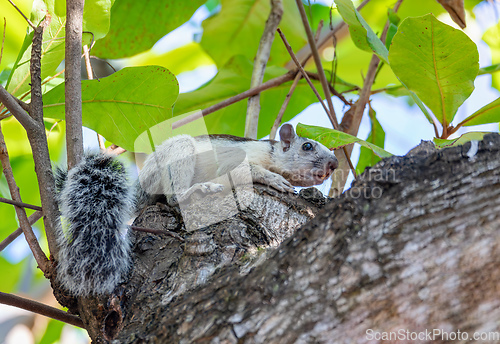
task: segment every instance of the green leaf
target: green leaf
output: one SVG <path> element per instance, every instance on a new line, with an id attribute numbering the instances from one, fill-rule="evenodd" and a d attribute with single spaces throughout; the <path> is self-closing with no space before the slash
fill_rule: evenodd
<path id="1" fill-rule="evenodd" d="M 372 143 L 360 139 L 344 132 L 322 127 L 306 125 L 298 123 L 297 128 L 297 135 L 313 139 L 323 144 L 330 149 L 336 149 L 341 148 L 349 144 L 356 143 L 360 144 L 360 145 L 369 149 L 380 158 L 390 157 L 392 154 L 379 147 Z"/>
<path id="2" fill-rule="evenodd" d="M 47 14 L 51 17 L 50 23 L 44 30 L 41 57 L 41 74 L 42 80 L 53 75 L 58 67 L 64 59 L 65 27 L 65 3 L 54 0 L 41 1 L 43 0 L 34 0 L 31 15 L 31 20 L 36 26 L 44 19 Z M 31 45 L 33 34 L 31 27 L 29 32 L 26 36 L 24 43 L 7 83 L 6 88 L 9 92 L 15 96 L 19 96 L 30 90 L 30 78 L 29 63 L 31 55 Z M 92 15 L 96 18 L 102 18 L 105 8 L 94 6 Z M 91 42 L 91 34 L 87 33 L 83 35 L 85 45 Z M 85 22 L 87 26 L 94 20 L 86 18 Z M 87 7 L 91 5 L 98 0 L 88 1 Z M 91 24 L 89 28 L 95 28 Z M 85 25 L 83 30 L 87 30 Z M 102 1 L 103 5 L 106 2 Z"/>
<path id="3" fill-rule="evenodd" d="M 203 21 L 203 35 L 200 44 L 211 57 L 219 68 L 223 67 L 233 56 L 242 55 L 253 62 L 264 28 L 265 23 L 270 12 L 270 0 L 221 0 L 221 11 L 216 15 Z M 283 0 L 284 13 L 279 26 L 286 36 L 289 43 L 296 50 L 308 43 L 295 0 Z M 280 39 L 275 39 L 272 46 L 268 65 L 283 66 L 291 59 Z"/>
<path id="4" fill-rule="evenodd" d="M 61 336 L 62 331 L 65 324 L 64 322 L 59 321 L 51 319 L 50 319 L 43 335 L 39 342 L 36 344 L 51 344 L 59 341 Z"/>
<path id="5" fill-rule="evenodd" d="M 470 95 L 474 88 L 474 80 L 478 72 L 478 52 L 476 46 L 465 33 L 440 22 L 431 13 L 422 17 L 410 18 L 405 19 L 400 25 L 398 31 L 393 40 L 389 55 L 389 62 L 396 76 L 428 106 L 443 126 L 447 126 L 453 119 L 458 108 Z"/>
<path id="6" fill-rule="evenodd" d="M 110 27 L 110 16 L 111 8 L 115 0 L 86 0 L 84 4 L 83 23 L 83 31 L 92 32 L 94 40 L 100 39 L 107 35 Z"/>
<path id="7" fill-rule="evenodd" d="M 125 68 L 108 77 L 97 80 L 82 80 L 82 105 L 83 125 L 98 132 L 108 140 L 130 151 L 134 151 L 134 141 L 142 133 L 151 127 L 172 117 L 172 106 L 178 95 L 178 83 L 174 75 L 164 68 L 155 66 Z M 44 99 L 44 115 L 49 118 L 64 119 L 64 83 L 47 92 Z"/>
<path id="8" fill-rule="evenodd" d="M 348 24 L 351 37 L 358 48 L 368 51 L 371 50 L 382 60 L 388 64 L 388 51 L 382 42 L 373 31 L 368 24 L 354 6 L 351 0 L 335 0 L 338 9 L 345 22 Z"/>
<path id="9" fill-rule="evenodd" d="M 495 64 L 500 63 L 500 23 L 498 23 L 491 27 L 484 33 L 482 38 L 485 43 L 489 46 L 491 55 L 491 62 Z M 492 74 L 492 87 L 493 87 L 500 91 L 500 73 Z"/>
<path id="10" fill-rule="evenodd" d="M 462 121 L 463 126 L 470 126 L 491 123 L 500 122 L 500 98 L 497 99 L 490 103 L 484 106 Z"/>
<path id="11" fill-rule="evenodd" d="M 494 64 L 489 66 L 480 68 L 478 74 L 478 75 L 491 74 L 500 71 L 500 63 L 496 64 Z"/>
<path id="12" fill-rule="evenodd" d="M 382 127 L 376 117 L 376 114 L 374 110 L 370 108 L 369 111 L 371 122 L 371 130 L 369 135 L 366 141 L 378 147 L 383 148 L 385 143 L 385 133 Z M 360 152 L 360 156 L 357 164 L 356 169 L 357 174 L 361 174 L 365 169 L 366 167 L 376 165 L 374 164 L 382 159 L 372 151 L 366 147 L 362 146 Z"/>
<path id="13" fill-rule="evenodd" d="M 16 60 L 23 43 L 23 40 L 26 34 L 26 29 L 28 25 L 26 21 L 11 4 L 6 1 L 0 1 L 0 42 L 2 42 L 5 34 L 5 40 L 3 43 L 2 57 L 0 63 L 0 72 L 5 70 L 14 64 Z M 15 1 L 16 6 L 24 13 L 30 13 L 33 0 L 22 0 L 18 1 Z M 4 31 L 4 19 L 6 23 L 5 32 Z"/>
<path id="14" fill-rule="evenodd" d="M 145 53 L 134 56 L 129 60 L 129 64 L 136 66 L 155 65 L 164 67 L 171 71 L 173 74 L 178 75 L 183 72 L 193 70 L 200 66 L 213 65 L 214 63 L 198 43 L 192 42 L 171 51 L 159 55 L 154 52 L 154 49 L 150 50 Z"/>
<path id="15" fill-rule="evenodd" d="M 485 135 L 490 134 L 490 132 L 469 132 L 464 134 L 463 133 L 460 137 L 453 139 L 444 139 L 434 138 L 433 140 L 435 144 L 438 148 L 447 148 L 447 147 L 463 145 L 465 143 L 473 140 L 477 141 L 481 141 Z"/>
<path id="16" fill-rule="evenodd" d="M 101 58 L 109 58 L 114 59 L 127 57 L 135 55 L 151 48 L 158 40 L 171 31 L 188 21 L 194 13 L 206 0 L 192 0 L 188 1 L 170 0 L 161 1 L 151 0 L 138 1 L 136 0 L 121 0 L 115 2 L 111 9 L 111 24 L 109 32 L 107 36 L 97 42 L 91 53 Z"/>

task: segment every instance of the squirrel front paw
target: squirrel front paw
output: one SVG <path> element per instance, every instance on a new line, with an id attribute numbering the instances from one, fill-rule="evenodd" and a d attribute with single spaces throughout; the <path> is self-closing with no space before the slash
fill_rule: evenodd
<path id="1" fill-rule="evenodd" d="M 280 175 L 272 173 L 274 174 L 267 176 L 266 177 L 266 184 L 279 191 L 282 192 L 294 193 L 295 191 L 293 187 L 290 182 L 288 182 L 285 178 Z"/>

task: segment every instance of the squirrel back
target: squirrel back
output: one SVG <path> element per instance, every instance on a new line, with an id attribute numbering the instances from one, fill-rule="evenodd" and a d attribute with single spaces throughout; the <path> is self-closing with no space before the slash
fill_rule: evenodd
<path id="1" fill-rule="evenodd" d="M 57 270 L 58 279 L 64 287 L 77 296 L 111 293 L 124 276 L 128 273 L 131 263 L 131 246 L 128 230 L 126 223 L 130 220 L 134 204 L 133 189 L 130 185 L 127 172 L 122 163 L 110 156 L 103 154 L 86 154 L 80 163 L 69 171 L 56 169 L 56 187 L 58 191 L 58 201 L 61 214 L 61 226 L 58 231 L 59 256 Z"/>

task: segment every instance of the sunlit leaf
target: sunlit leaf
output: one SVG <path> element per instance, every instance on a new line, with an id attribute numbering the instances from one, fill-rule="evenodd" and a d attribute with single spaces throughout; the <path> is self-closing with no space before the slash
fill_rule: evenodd
<path id="1" fill-rule="evenodd" d="M 172 107 L 178 95 L 178 83 L 174 75 L 164 68 L 156 66 L 149 66 L 145 67 L 131 67 L 122 69 L 108 77 L 97 80 L 82 80 L 82 103 L 83 125 L 94 130 L 102 135 L 108 140 L 128 150 L 134 151 L 134 141 L 142 132 L 159 123 L 172 117 Z M 49 118 L 64 119 L 64 83 L 47 92 L 44 101 L 44 115 Z"/>
<path id="2" fill-rule="evenodd" d="M 351 0 L 335 0 L 338 9 L 344 20 L 349 26 L 351 37 L 355 44 L 362 50 L 371 50 L 385 62 L 388 63 L 388 50 L 382 42 L 373 31 L 368 24 L 354 6 Z"/>
<path id="3" fill-rule="evenodd" d="M 159 39 L 171 31 L 188 21 L 194 13 L 206 0 L 192 0 L 188 1 L 170 0 L 161 1 L 149 0 L 140 1 L 132 0 L 121 0 L 115 2 L 111 9 L 111 24 L 109 32 L 107 36 L 97 42 L 92 51 L 93 55 L 103 58 L 111 58 L 115 59 L 132 56 L 147 50 L 151 48 Z"/>
<path id="4" fill-rule="evenodd" d="M 490 103 L 484 106 L 462 121 L 464 126 L 470 126 L 483 124 L 500 122 L 500 98 L 498 98 Z"/>
<path id="5" fill-rule="evenodd" d="M 233 56 L 242 55 L 248 59 L 253 60 L 257 51 L 264 26 L 270 12 L 270 0 L 250 0 L 246 1 L 234 0 L 221 0 L 221 12 L 203 22 L 203 35 L 200 44 L 211 57 L 219 68 L 224 66 Z M 307 41 L 295 0 L 283 0 L 284 13 L 279 25 L 293 49 L 300 49 Z M 268 66 L 275 65 L 282 66 L 291 59 L 280 39 L 275 39 L 272 46 Z"/>
<path id="6" fill-rule="evenodd" d="M 440 22 L 430 13 L 425 16 L 405 19 L 400 25 L 397 33 L 394 37 L 390 50 L 389 59 L 391 67 L 402 83 L 412 91 L 427 105 L 442 124 L 446 126 L 452 121 L 458 108 L 470 95 L 474 88 L 474 80 L 478 72 L 478 52 L 476 46 L 465 33 Z"/>
<path id="7" fill-rule="evenodd" d="M 371 130 L 366 142 L 370 143 L 378 147 L 384 148 L 385 138 L 385 133 L 382 127 L 376 117 L 376 114 L 374 110 L 370 108 L 369 110 L 370 114 L 371 126 Z M 366 167 L 376 165 L 374 164 L 382 159 L 377 155 L 370 149 L 362 146 L 360 152 L 360 156 L 358 162 L 356 166 L 356 170 L 357 174 L 361 174 L 365 169 Z"/>
<path id="8" fill-rule="evenodd" d="M 500 23 L 499 23 L 489 28 L 484 34 L 482 38 L 485 43 L 489 46 L 491 54 L 491 61 L 494 65 L 500 63 Z M 492 87 L 493 87 L 500 91 L 500 73 L 493 73 L 492 76 Z"/>
<path id="9" fill-rule="evenodd" d="M 298 124 L 296 129 L 299 136 L 310 138 L 319 142 L 331 149 L 337 149 L 353 143 L 357 143 L 369 149 L 380 158 L 390 157 L 392 154 L 379 147 L 372 143 L 368 142 L 346 133 L 332 129 L 322 127 Z"/>
<path id="10" fill-rule="evenodd" d="M 444 139 L 434 138 L 433 140 L 435 144 L 438 148 L 445 148 L 447 147 L 463 145 L 465 143 L 473 140 L 477 141 L 481 141 L 485 135 L 490 134 L 489 132 L 468 132 L 455 139 Z"/>

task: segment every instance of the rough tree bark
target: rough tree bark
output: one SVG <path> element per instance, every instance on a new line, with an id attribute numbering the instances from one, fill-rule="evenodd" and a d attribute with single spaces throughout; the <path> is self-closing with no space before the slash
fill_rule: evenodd
<path id="1" fill-rule="evenodd" d="M 189 233 L 184 231 L 176 211 L 162 206 L 151 206 L 136 220 L 139 225 L 179 231 L 187 239 L 183 244 L 173 238 L 142 234 L 137 235 L 135 269 L 128 281 L 110 298 L 73 300 L 72 310 L 80 313 L 94 341 L 98 343 L 113 339 L 125 343 L 351 343 L 382 342 L 368 336 L 392 331 L 422 336 L 427 331 L 440 330 L 472 339 L 475 332 L 500 331 L 500 271 L 497 267 L 500 255 L 500 135 L 494 134 L 485 137 L 476 150 L 474 143 L 438 151 L 430 143 L 424 143 L 405 156 L 385 159 L 359 177 L 348 192 L 329 202 L 311 219 L 321 206 L 321 199 L 309 193 L 309 202 L 297 196 L 288 197 L 263 187 L 256 187 L 257 196 L 251 206 L 226 221 Z M 430 337 L 420 338 L 400 337 L 398 343 L 431 343 Z M 433 337 L 434 342 L 448 342 L 442 337 Z"/>

